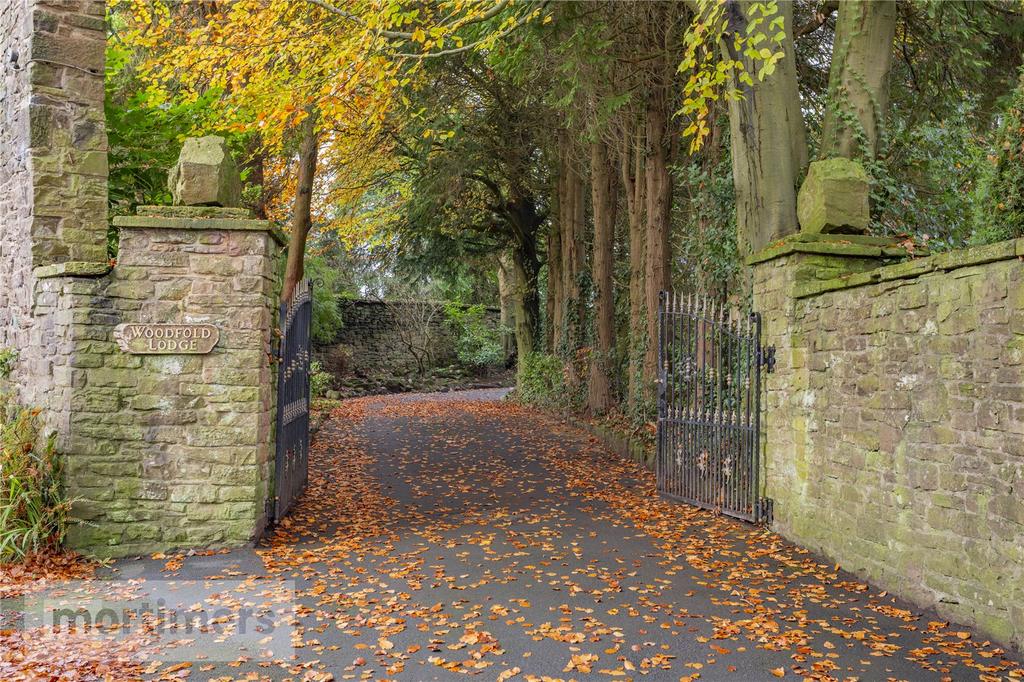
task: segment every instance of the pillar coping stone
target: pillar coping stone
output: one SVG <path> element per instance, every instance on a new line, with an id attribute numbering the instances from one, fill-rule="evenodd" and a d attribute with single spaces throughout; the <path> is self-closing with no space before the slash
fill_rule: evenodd
<path id="1" fill-rule="evenodd" d="M 844 257 L 855 257 L 900 258 L 929 255 L 927 248 L 920 246 L 908 246 L 906 240 L 895 237 L 879 237 L 863 235 L 795 233 L 774 242 L 746 259 L 747 265 L 753 265 L 769 261 L 795 253 L 817 254 Z"/>
<path id="2" fill-rule="evenodd" d="M 211 230 L 244 231 L 267 232 L 281 246 L 287 245 L 289 239 L 282 230 L 269 221 L 252 218 L 250 214 L 243 209 L 210 207 L 179 207 L 142 206 L 137 209 L 137 216 L 116 216 L 113 221 L 114 226 L 123 228 L 152 229 Z M 193 208 L 199 211 L 188 211 Z"/>
<path id="3" fill-rule="evenodd" d="M 102 277 L 111 271 L 111 265 L 107 262 L 83 261 L 68 261 L 51 265 L 37 267 L 33 269 L 33 277 L 38 280 L 65 276 L 72 277 Z"/>

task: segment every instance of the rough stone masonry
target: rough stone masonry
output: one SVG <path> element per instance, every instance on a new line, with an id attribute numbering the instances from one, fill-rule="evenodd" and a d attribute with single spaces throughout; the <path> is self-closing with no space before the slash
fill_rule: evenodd
<path id="1" fill-rule="evenodd" d="M 211 206 L 153 207 L 117 221 L 120 232 L 118 263 L 112 268 L 107 256 L 106 147 L 103 113 L 104 3 L 99 0 L 0 0 L 0 39 L 3 85 L 0 101 L 0 345 L 19 351 L 12 383 L 22 403 L 40 407 L 48 428 L 57 433 L 59 451 L 65 456 L 69 495 L 76 499 L 70 545 L 96 555 L 124 555 L 180 547 L 242 544 L 261 533 L 270 486 L 274 375 L 270 360 L 281 236 L 240 209 Z M 195 351 L 139 355 L 137 348 L 122 348 L 123 324 L 146 329 L 216 329 L 217 334 L 200 332 Z M 213 191 L 213 204 L 234 195 L 222 192 L 229 159 L 204 154 L 186 171 L 183 192 Z M 209 139 L 198 147 L 215 152 L 222 146 Z M 198 186 L 194 180 L 210 177 L 209 170 L 220 180 Z"/>
<path id="2" fill-rule="evenodd" d="M 777 345 L 778 368 L 767 376 L 764 421 L 768 496 L 774 500 L 775 526 L 782 534 L 835 560 L 886 589 L 937 609 L 953 619 L 974 624 L 997 640 L 1024 647 L 1024 262 L 1024 240 L 1010 241 L 886 265 L 884 260 L 907 255 L 894 245 L 871 237 L 809 235 L 804 233 L 781 242 L 753 259 L 755 306 L 764 315 L 764 343 Z"/>

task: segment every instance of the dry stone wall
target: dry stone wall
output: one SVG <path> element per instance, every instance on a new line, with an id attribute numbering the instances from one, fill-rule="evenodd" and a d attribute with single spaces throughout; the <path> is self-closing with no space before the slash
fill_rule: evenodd
<path id="1" fill-rule="evenodd" d="M 340 303 L 343 325 L 334 343 L 321 346 L 316 351 L 328 370 L 340 376 L 349 373 L 378 373 L 382 370 L 398 373 L 413 371 L 417 366 L 417 355 L 426 358 L 427 367 L 444 366 L 456 361 L 454 336 L 445 316 L 443 303 L 422 301 L 388 301 L 356 299 L 344 299 Z M 497 308 L 487 310 L 487 320 L 498 328 L 500 314 Z"/>
<path id="2" fill-rule="evenodd" d="M 850 243 L 784 244 L 765 254 L 755 268 L 755 303 L 764 316 L 764 342 L 778 346 L 777 371 L 766 376 L 765 428 L 767 496 L 774 500 L 775 527 L 793 540 L 821 552 L 885 588 L 938 609 L 952 619 L 974 623 L 998 640 L 1024 646 L 1024 262 L 1024 239 L 878 267 L 885 247 Z"/>

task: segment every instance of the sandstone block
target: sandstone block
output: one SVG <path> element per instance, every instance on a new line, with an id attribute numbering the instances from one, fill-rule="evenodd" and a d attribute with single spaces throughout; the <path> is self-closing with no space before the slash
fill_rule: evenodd
<path id="1" fill-rule="evenodd" d="M 863 167 L 857 162 L 843 158 L 834 158 L 811 163 L 805 180 L 799 191 L 797 210 L 801 231 L 811 233 L 840 233 L 859 234 L 866 231 L 870 218 L 869 193 L 869 178 Z"/>
<path id="2" fill-rule="evenodd" d="M 189 138 L 185 141 L 177 162 L 169 172 L 168 185 L 175 205 L 196 206 L 206 205 L 211 206 L 238 207 L 241 197 L 241 183 L 238 170 L 223 137 L 206 136 L 198 138 Z"/>

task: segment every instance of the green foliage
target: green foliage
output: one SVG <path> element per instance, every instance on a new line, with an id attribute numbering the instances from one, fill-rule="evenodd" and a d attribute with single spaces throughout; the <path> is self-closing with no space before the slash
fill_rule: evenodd
<path id="1" fill-rule="evenodd" d="M 7 348 L 0 348 L 0 379 L 7 379 L 13 371 L 15 363 L 18 357 L 18 352 L 15 350 Z"/>
<path id="2" fill-rule="evenodd" d="M 316 343 L 328 344 L 334 341 L 343 325 L 343 321 L 339 307 L 339 271 L 331 267 L 322 256 L 307 256 L 305 263 L 305 273 L 313 282 L 313 303 L 311 327 L 311 336 Z"/>
<path id="3" fill-rule="evenodd" d="M 148 90 L 136 71 L 136 62 L 141 57 L 116 40 L 108 40 L 106 54 L 105 93 L 105 115 L 109 149 L 108 217 L 132 214 L 139 205 L 170 205 L 171 197 L 167 182 L 167 173 L 176 161 L 185 137 L 205 131 L 219 93 L 213 88 L 193 101 L 174 100 L 171 104 L 157 98 Z M 225 135 L 237 159 L 245 144 L 245 137 L 235 134 Z M 116 256 L 118 239 L 116 228 L 110 227 L 108 234 L 108 250 L 112 258 Z M 254 189 L 246 184 L 246 198 L 250 199 Z M 243 182 L 249 170 L 242 169 Z"/>
<path id="4" fill-rule="evenodd" d="M 978 209 L 973 242 L 986 243 L 1024 236 L 1024 72 L 1022 72 L 1021 82 L 1014 92 L 1004 113 L 980 180 L 976 204 Z"/>
<path id="5" fill-rule="evenodd" d="M 519 367 L 516 393 L 517 399 L 524 403 L 547 409 L 566 407 L 566 385 L 562 360 L 555 356 L 536 352 L 519 359 Z"/>
<path id="6" fill-rule="evenodd" d="M 716 165 L 707 168 L 696 162 L 673 169 L 678 185 L 686 194 L 682 201 L 673 201 L 673 223 L 682 225 L 684 229 L 673 229 L 673 253 L 679 254 L 674 262 L 679 271 L 673 274 L 673 282 L 685 285 L 684 289 L 690 291 L 702 291 L 722 299 L 742 288 L 736 287 L 743 265 L 737 248 L 735 222 L 735 193 L 729 154 L 724 153 Z"/>
<path id="7" fill-rule="evenodd" d="M 872 178 L 871 197 L 873 232 L 885 234 L 908 234 L 938 250 L 963 246 L 972 229 L 974 206 L 977 199 L 975 189 L 978 176 L 984 169 L 984 149 L 970 123 L 974 114 L 971 102 L 965 102 L 951 116 L 942 120 L 928 120 L 914 125 L 904 118 L 893 116 L 891 122 L 891 136 L 885 156 L 866 165 Z"/>
<path id="8" fill-rule="evenodd" d="M 0 401 L 0 416 L 4 420 L 0 426 L 0 560 L 5 562 L 23 559 L 31 553 L 55 549 L 63 542 L 67 529 L 71 503 L 66 497 L 62 481 L 61 460 L 55 451 L 54 436 L 42 438 L 38 411 L 20 408 L 6 395 Z"/>
<path id="9" fill-rule="evenodd" d="M 499 365 L 504 361 L 500 329 L 488 323 L 486 308 L 482 305 L 465 306 L 450 303 L 445 306 L 445 317 L 455 333 L 456 341 L 456 353 L 460 363 L 477 370 Z"/>
<path id="10" fill-rule="evenodd" d="M 331 388 L 333 381 L 333 375 L 323 369 L 322 365 L 318 360 L 314 360 L 310 363 L 309 378 L 311 399 L 316 400 L 324 397 L 327 391 Z"/>
<path id="11" fill-rule="evenodd" d="M 771 75 L 783 57 L 787 28 L 777 0 L 747 2 L 745 15 L 740 22 L 726 15 L 733 6 L 719 0 L 698 0 L 692 22 L 684 37 L 683 57 L 678 67 L 678 72 L 690 74 L 683 90 L 685 95 L 680 113 L 691 122 L 682 133 L 690 139 L 690 152 L 696 151 L 710 134 L 709 115 L 721 93 L 726 100 L 743 98 L 741 87 L 751 87 Z M 721 49 L 722 44 L 732 49 Z"/>

